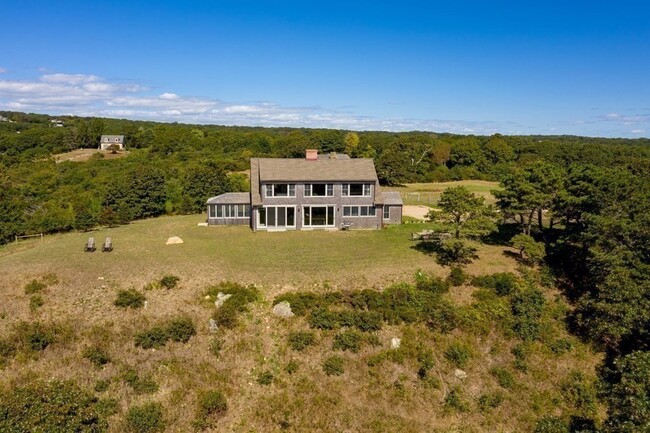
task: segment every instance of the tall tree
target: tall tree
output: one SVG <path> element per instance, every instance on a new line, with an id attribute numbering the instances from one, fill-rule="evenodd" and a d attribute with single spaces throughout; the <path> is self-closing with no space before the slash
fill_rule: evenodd
<path id="1" fill-rule="evenodd" d="M 456 239 L 469 236 L 478 236 L 491 232 L 495 227 L 492 209 L 485 205 L 485 199 L 472 193 L 463 186 L 454 187 L 448 188 L 443 192 L 437 205 L 441 211 L 431 210 L 428 215 L 430 220 L 440 222 L 452 231 Z"/>

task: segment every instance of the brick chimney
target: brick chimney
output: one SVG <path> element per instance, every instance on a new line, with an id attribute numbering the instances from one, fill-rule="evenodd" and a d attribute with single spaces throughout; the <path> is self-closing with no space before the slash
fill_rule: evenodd
<path id="1" fill-rule="evenodd" d="M 318 160 L 318 150 L 314 149 L 307 149 L 306 152 L 306 160 L 310 161 L 314 161 Z"/>

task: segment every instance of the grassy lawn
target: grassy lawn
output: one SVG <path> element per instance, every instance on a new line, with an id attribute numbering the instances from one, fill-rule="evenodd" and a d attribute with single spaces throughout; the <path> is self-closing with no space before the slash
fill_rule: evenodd
<path id="1" fill-rule="evenodd" d="M 408 184 L 402 187 L 387 187 L 383 190 L 392 191 L 399 191 L 405 204 L 410 205 L 428 205 L 433 206 L 437 203 L 442 192 L 449 187 L 464 186 L 470 191 L 477 195 L 485 197 L 487 203 L 492 205 L 495 201 L 494 197 L 491 193 L 492 190 L 499 189 L 499 183 L 495 182 L 476 180 L 465 180 L 461 181 L 444 182 L 428 183 L 420 183 Z"/>
<path id="2" fill-rule="evenodd" d="M 191 215 L 158 218 L 134 222 L 129 225 L 86 233 L 71 233 L 46 237 L 44 242 L 33 240 L 0 248 L 0 268 L 6 271 L 0 277 L 0 285 L 21 285 L 28 279 L 51 272 L 78 283 L 94 284 L 99 278 L 120 280 L 122 284 L 139 286 L 166 273 L 172 273 L 201 285 L 224 279 L 271 285 L 301 285 L 328 281 L 353 287 L 382 286 L 411 275 L 418 268 L 443 274 L 447 272 L 435 263 L 434 259 L 413 249 L 409 233 L 427 228 L 426 224 L 396 226 L 377 231 L 336 231 L 252 232 L 247 226 L 201 227 L 196 224 L 205 220 L 205 215 Z M 480 253 L 495 271 L 514 268 L 514 262 L 502 254 L 503 247 L 481 246 Z M 82 248 L 89 236 L 94 236 L 98 246 L 107 235 L 113 238 L 114 251 L 110 253 L 85 253 Z M 184 244 L 164 245 L 169 236 L 180 236 Z M 476 266 L 483 267 L 481 259 Z"/>

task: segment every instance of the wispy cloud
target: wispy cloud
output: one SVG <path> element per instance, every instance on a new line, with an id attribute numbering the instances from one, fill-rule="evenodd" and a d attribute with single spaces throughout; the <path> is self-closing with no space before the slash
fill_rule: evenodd
<path id="1" fill-rule="evenodd" d="M 286 107 L 270 102 L 226 102 L 214 98 L 183 96 L 169 91 L 154 95 L 147 88 L 136 83 L 125 84 L 115 83 L 96 75 L 52 73 L 43 70 L 39 78 L 32 80 L 0 80 L 0 109 L 43 112 L 58 114 L 90 115 L 150 120 L 237 125 L 284 126 L 338 128 L 357 130 L 384 130 L 393 131 L 416 130 L 439 131 L 473 134 L 491 134 L 497 132 L 507 132 L 504 128 L 513 128 L 517 125 L 485 121 L 396 118 L 388 119 L 360 115 L 344 109 L 326 109 L 318 106 L 306 107 Z"/>
<path id="2" fill-rule="evenodd" d="M 0 67 L 0 74 L 3 74 L 8 72 L 8 70 L 6 68 Z"/>

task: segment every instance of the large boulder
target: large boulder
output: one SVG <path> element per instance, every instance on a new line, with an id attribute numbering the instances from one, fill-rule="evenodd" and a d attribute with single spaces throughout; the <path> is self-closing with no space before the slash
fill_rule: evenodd
<path id="1" fill-rule="evenodd" d="M 279 317 L 288 318 L 295 316 L 291 309 L 289 302 L 285 301 L 282 301 L 274 306 L 273 309 L 273 314 Z"/>

